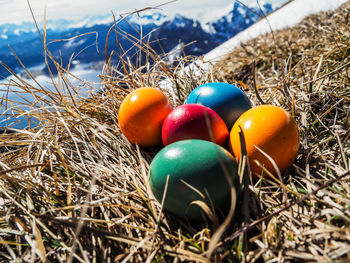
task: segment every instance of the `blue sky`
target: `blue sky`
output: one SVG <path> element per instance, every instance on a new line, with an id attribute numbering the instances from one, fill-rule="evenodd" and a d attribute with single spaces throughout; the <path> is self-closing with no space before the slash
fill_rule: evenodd
<path id="1" fill-rule="evenodd" d="M 123 13 L 128 12 L 147 7 L 154 7 L 169 2 L 171 2 L 161 7 L 163 13 L 171 15 L 175 13 L 180 13 L 187 16 L 192 17 L 211 15 L 212 12 L 222 10 L 233 5 L 234 0 L 178 0 L 174 2 L 170 0 L 83 0 L 30 0 L 32 8 L 38 20 L 42 20 L 44 12 L 46 6 L 47 19 L 55 19 L 59 18 L 74 19 L 78 19 L 84 16 L 91 15 L 109 14 L 112 10 L 116 15 Z M 9 23 L 19 23 L 23 21 L 32 21 L 27 2 L 27 0 L 0 0 L 1 15 L 0 18 L 0 24 Z M 240 0 L 246 4 L 256 3 L 256 0 Z M 287 0 L 268 0 L 272 2 L 279 4 Z"/>

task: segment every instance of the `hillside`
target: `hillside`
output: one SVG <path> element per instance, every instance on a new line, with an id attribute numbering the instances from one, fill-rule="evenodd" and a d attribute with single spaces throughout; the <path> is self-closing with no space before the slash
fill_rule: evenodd
<path id="1" fill-rule="evenodd" d="M 257 185 L 252 186 L 252 191 L 260 195 L 260 208 L 268 218 L 261 226 L 262 237 L 251 238 L 256 250 L 248 252 L 254 257 L 260 253 L 264 261 L 276 258 L 288 261 L 313 261 L 324 262 L 342 259 L 348 263 L 350 249 L 349 240 L 349 176 L 338 178 L 349 173 L 350 159 L 350 81 L 349 77 L 350 61 L 350 2 L 347 2 L 334 12 L 325 12 L 307 17 L 295 27 L 267 34 L 246 42 L 237 48 L 216 64 L 218 70 L 214 75 L 218 80 L 235 83 L 251 95 L 251 99 L 257 104 L 271 104 L 278 105 L 292 112 L 298 123 L 301 136 L 301 145 L 298 156 L 293 168 L 283 176 L 283 185 L 278 180 L 261 188 Z M 282 209 L 287 203 L 294 202 L 305 197 L 309 195 L 307 199 L 289 209 Z M 333 180 L 329 188 L 324 185 Z M 268 215 L 277 211 L 273 217 Z M 283 196 L 288 195 L 288 201 Z"/>
<path id="2" fill-rule="evenodd" d="M 184 74 L 184 68 L 199 58 L 188 56 L 178 60 L 176 65 L 170 66 L 148 44 L 135 42 L 145 58 L 156 62 L 151 65 L 146 63 L 140 67 L 127 59 L 121 59 L 121 69 L 107 64 L 100 77 L 104 85 L 104 91 L 87 99 L 78 97 L 78 87 L 71 84 L 68 71 L 54 60 L 60 78 L 55 84 L 56 90 L 48 90 L 41 84 L 31 85 L 17 75 L 10 84 L 20 92 L 30 93 L 36 101 L 21 101 L 27 109 L 13 108 L 17 116 L 37 119 L 40 126 L 26 130 L 10 130 L 14 133 L 0 134 L 0 212 L 0 261 L 67 262 L 327 262 L 348 262 L 350 251 L 350 186 L 349 101 L 350 29 L 350 1 L 336 10 L 312 15 L 294 27 L 260 36 L 241 45 L 212 67 L 205 70 L 198 65 L 199 74 Z M 169 79 L 175 88 L 167 92 L 174 107 L 182 104 L 190 92 L 199 85 L 215 81 L 234 83 L 247 93 L 254 105 L 267 103 L 281 106 L 292 114 L 298 123 L 300 134 L 300 149 L 294 165 L 280 178 L 262 178 L 245 185 L 243 201 L 238 203 L 233 217 L 224 219 L 212 216 L 200 224 L 181 220 L 164 211 L 149 190 L 148 179 L 149 164 L 160 148 L 143 149 L 129 143 L 121 133 L 118 124 L 118 112 L 122 99 L 133 89 L 145 86 L 158 86 L 163 79 Z M 3 97 L 9 107 L 14 103 Z M 243 169 L 239 176 L 245 176 Z"/>

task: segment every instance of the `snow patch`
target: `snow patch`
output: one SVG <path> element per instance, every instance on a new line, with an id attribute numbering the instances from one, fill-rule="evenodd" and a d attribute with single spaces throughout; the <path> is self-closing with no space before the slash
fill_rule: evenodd
<path id="1" fill-rule="evenodd" d="M 170 20 L 171 18 L 168 16 L 160 13 L 148 11 L 146 11 L 139 14 L 134 14 L 130 16 L 126 17 L 126 19 L 130 22 L 131 22 L 142 25 L 150 24 L 152 23 L 158 26 L 162 25 L 165 22 Z"/>
<path id="2" fill-rule="evenodd" d="M 237 8 L 237 11 L 243 15 L 244 16 L 248 15 L 247 14 L 247 8 L 241 5 Z"/>
<path id="3" fill-rule="evenodd" d="M 170 65 L 174 63 L 176 60 L 176 59 L 180 57 L 182 53 L 182 46 L 181 44 L 177 44 L 169 53 L 168 51 L 167 58 L 168 62 Z"/>
<path id="4" fill-rule="evenodd" d="M 215 30 L 213 28 L 212 23 L 219 20 L 221 18 L 231 12 L 233 8 L 233 4 L 231 2 L 230 4 L 226 6 L 227 7 L 221 9 L 204 12 L 200 12 L 194 19 L 200 22 L 204 31 L 210 33 L 210 34 L 215 33 Z"/>
<path id="5" fill-rule="evenodd" d="M 72 47 L 81 45 L 85 43 L 87 41 L 84 39 L 80 39 L 78 42 L 77 39 L 71 39 L 67 41 L 68 42 L 64 44 L 65 49 L 66 48 L 70 48 Z"/>

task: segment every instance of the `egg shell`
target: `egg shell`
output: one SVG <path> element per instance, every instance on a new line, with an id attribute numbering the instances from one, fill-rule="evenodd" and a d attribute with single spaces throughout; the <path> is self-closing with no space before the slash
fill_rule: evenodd
<path id="1" fill-rule="evenodd" d="M 171 111 L 164 121 L 162 129 L 162 139 L 165 146 L 174 142 L 187 139 L 198 139 L 211 141 L 224 147 L 229 134 L 226 124 L 216 112 L 209 108 L 199 104 L 186 104 L 178 107 Z"/>
<path id="2" fill-rule="evenodd" d="M 219 115 L 225 122 L 229 130 L 231 129 L 234 123 L 242 113 L 246 111 L 251 108 L 251 103 L 249 99 L 245 93 L 237 87 L 227 83 L 215 82 L 213 83 L 208 83 L 200 86 L 193 90 L 188 97 L 186 103 L 188 104 L 192 103 L 201 104 L 206 106 L 212 109 L 219 114 Z"/>
<path id="3" fill-rule="evenodd" d="M 169 180 L 164 207 L 168 211 L 180 217 L 194 221 L 198 221 L 202 220 L 201 209 L 196 205 L 189 206 L 192 201 L 199 200 L 203 200 L 199 194 L 187 185 L 190 185 L 205 195 L 207 204 L 213 203 L 215 209 L 223 211 L 229 205 L 231 200 L 229 183 L 225 174 L 225 168 L 229 177 L 236 183 L 237 181 L 237 165 L 236 161 L 229 151 L 218 145 L 208 141 L 200 140 L 182 140 L 169 145 L 162 149 L 155 157 L 152 161 L 150 167 L 150 175 L 149 180 L 152 191 L 157 200 L 161 203 L 163 195 L 168 175 L 169 175 Z M 211 201 L 208 201 L 207 192 Z"/>
<path id="4" fill-rule="evenodd" d="M 291 166 L 297 155 L 299 144 L 299 134 L 297 125 L 295 121 L 289 113 L 280 107 L 271 105 L 262 105 L 253 108 L 245 112 L 236 122 L 230 132 L 230 147 L 238 160 L 240 159 L 241 152 L 241 148 L 239 136 L 240 126 L 244 134 L 249 162 L 253 177 L 258 178 L 263 170 L 255 163 L 254 159 L 258 161 L 273 174 L 278 175 L 272 164 L 255 146 L 259 148 L 272 158 L 281 172 L 285 171 Z"/>
<path id="5" fill-rule="evenodd" d="M 149 87 L 145 87 L 136 89 L 127 95 L 121 105 L 118 114 L 118 120 L 119 126 L 122 132 L 129 141 L 134 144 L 137 144 L 144 147 L 150 147 L 161 143 L 161 130 L 163 122 L 172 109 L 167 97 L 164 93 L 157 89 Z"/>

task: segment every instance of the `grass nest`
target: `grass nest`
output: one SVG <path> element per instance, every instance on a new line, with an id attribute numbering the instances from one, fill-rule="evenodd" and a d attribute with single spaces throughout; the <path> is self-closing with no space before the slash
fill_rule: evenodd
<path id="1" fill-rule="evenodd" d="M 79 96 L 79 88 L 87 90 L 89 83 L 74 84 L 79 80 L 51 56 L 46 48 L 46 59 L 54 61 L 58 71 L 58 77 L 52 75 L 53 86 L 49 87 L 34 81 L 29 82 L 14 73 L 11 81 L 1 85 L 11 95 L 3 98 L 2 105 L 7 104 L 5 113 L 12 117 L 28 118 L 37 122 L 36 126 L 24 130 L 8 129 L 14 133 L 0 133 L 0 262 L 172 262 L 190 261 L 195 262 L 245 262 L 348 261 L 350 256 L 350 167 L 349 119 L 350 7 L 348 3 L 336 10 L 309 16 L 295 27 L 271 33 L 244 43 L 208 71 L 196 66 L 197 58 L 186 56 L 173 65 L 167 65 L 165 56 L 157 54 L 151 49 L 148 36 L 140 36 L 139 40 L 125 34 L 139 51 L 133 59 L 128 59 L 128 52 L 112 52 L 110 56 L 119 56 L 119 64 L 111 66 L 108 58 L 103 72 L 100 76 L 103 92 L 93 94 L 87 99 Z M 238 205 L 233 218 L 222 221 L 219 226 L 209 220 L 197 225 L 178 219 L 163 211 L 162 206 L 155 200 L 148 187 L 148 171 L 150 162 L 160 148 L 142 149 L 129 143 L 121 133 L 117 122 L 119 106 L 124 97 L 135 88 L 146 86 L 164 87 L 174 107 L 183 104 L 188 94 L 199 85 L 214 81 L 234 83 L 247 93 L 254 105 L 271 104 L 280 106 L 292 113 L 298 124 L 300 132 L 300 149 L 296 160 L 291 168 L 283 174 L 283 180 L 268 178 L 246 182 L 243 200 Z M 33 100 L 23 99 L 23 93 L 30 94 Z M 116 25 L 110 29 L 114 34 Z M 194 62 L 191 68 L 185 67 Z"/>

